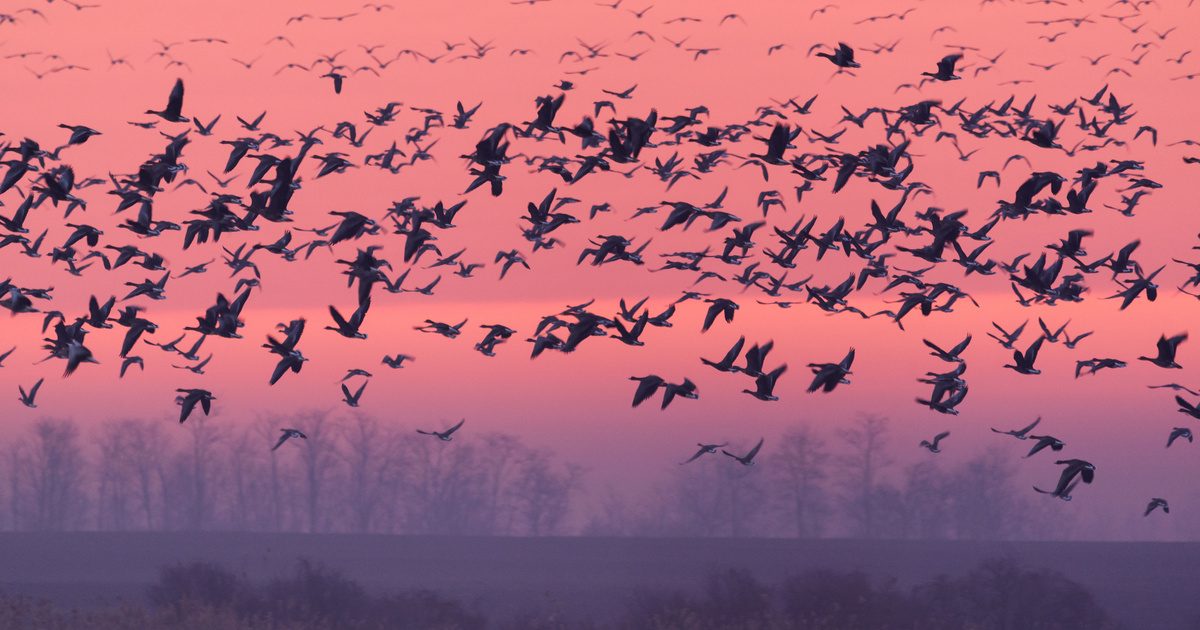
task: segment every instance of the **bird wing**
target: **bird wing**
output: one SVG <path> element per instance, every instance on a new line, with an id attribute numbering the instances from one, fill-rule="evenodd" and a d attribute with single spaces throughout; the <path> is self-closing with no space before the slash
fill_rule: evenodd
<path id="1" fill-rule="evenodd" d="M 1034 342 L 1033 342 L 1027 350 L 1024 356 L 1029 365 L 1032 366 L 1036 360 L 1040 348 L 1046 337 L 1040 337 Z"/>
<path id="2" fill-rule="evenodd" d="M 638 380 L 640 381 L 634 396 L 632 406 L 636 407 L 652 395 L 659 387 L 663 385 L 663 380 L 656 376 L 649 376 Z"/>
<path id="3" fill-rule="evenodd" d="M 701 331 L 707 331 L 715 320 L 718 314 L 721 312 L 722 308 L 718 303 L 712 303 L 706 313 Z"/>
<path id="4" fill-rule="evenodd" d="M 166 112 L 177 116 L 181 114 L 184 94 L 184 85 L 181 79 L 177 79 L 169 96 L 167 105 Z"/>
<path id="5" fill-rule="evenodd" d="M 922 341 L 924 345 L 925 345 L 931 349 L 936 353 L 940 355 L 943 354 L 949 354 L 931 341 L 923 339 Z"/>
<path id="6" fill-rule="evenodd" d="M 745 336 L 740 336 L 738 340 L 725 355 L 722 361 L 723 364 L 732 365 L 737 359 L 740 354 L 745 342 Z"/>

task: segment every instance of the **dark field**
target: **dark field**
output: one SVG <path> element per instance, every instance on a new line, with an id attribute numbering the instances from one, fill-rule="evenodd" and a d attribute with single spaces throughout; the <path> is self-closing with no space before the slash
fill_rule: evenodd
<path id="1" fill-rule="evenodd" d="M 7 593 L 44 597 L 61 606 L 93 607 L 121 600 L 140 603 L 163 566 L 200 560 L 214 563 L 252 580 L 265 580 L 289 573 L 301 557 L 341 572 L 372 591 L 387 592 L 428 589 L 497 619 L 523 612 L 554 610 L 569 619 L 610 620 L 640 591 L 699 589 L 708 575 L 727 568 L 746 569 L 764 583 L 775 584 L 788 576 L 823 569 L 896 578 L 902 589 L 942 575 L 961 576 L 988 559 L 1008 559 L 1025 568 L 1055 570 L 1086 587 L 1109 615 L 1127 628 L 1193 628 L 1200 617 L 1196 566 L 1200 566 L 1200 545 L 1181 543 L 1010 543 L 748 539 L 463 538 L 383 536 L 217 533 L 0 533 L 0 588 Z"/>

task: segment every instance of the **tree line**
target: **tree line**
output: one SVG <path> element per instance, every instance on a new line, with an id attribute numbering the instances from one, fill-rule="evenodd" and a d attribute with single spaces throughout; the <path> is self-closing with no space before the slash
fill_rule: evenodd
<path id="1" fill-rule="evenodd" d="M 239 424 L 198 416 L 180 428 L 151 420 L 110 420 L 84 429 L 76 421 L 44 417 L 0 446 L 0 529 L 31 531 L 209 530 L 467 535 L 750 536 L 970 539 L 1054 538 L 1069 534 L 1054 506 L 1034 501 L 1015 480 L 1012 458 L 992 450 L 952 466 L 933 455 L 907 466 L 897 465 L 887 418 L 862 415 L 827 435 L 803 423 L 771 442 L 754 467 L 739 466 L 717 453 L 671 470 L 660 479 L 617 491 L 590 484 L 583 468 L 507 433 L 476 434 L 452 444 L 414 437 L 410 428 L 367 415 L 311 410 L 283 419 L 267 416 Z M 270 451 L 281 426 L 303 426 L 309 437 Z"/>

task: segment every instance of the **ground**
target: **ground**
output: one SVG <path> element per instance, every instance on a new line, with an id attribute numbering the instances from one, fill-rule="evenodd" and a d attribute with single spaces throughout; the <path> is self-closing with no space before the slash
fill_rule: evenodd
<path id="1" fill-rule="evenodd" d="M 42 596 L 63 605 L 88 606 L 117 600 L 140 601 L 161 566 L 198 559 L 217 563 L 253 579 L 288 573 L 298 558 L 306 557 L 337 569 L 371 589 L 386 591 L 426 588 L 459 599 L 490 614 L 505 614 L 524 609 L 554 607 L 568 615 L 603 619 L 620 609 L 628 596 L 641 588 L 690 589 L 714 569 L 746 568 L 765 582 L 813 569 L 824 568 L 896 577 L 902 587 L 943 574 L 958 575 L 991 558 L 1010 558 L 1027 567 L 1053 569 L 1086 586 L 1113 617 L 1131 628 L 1190 628 L 1200 617 L 1195 567 L 1200 566 L 1200 545 L 1187 543 L 980 542 L 741 539 L 480 538 L 179 532 L 173 533 L 0 533 L 0 588 L 6 592 Z"/>

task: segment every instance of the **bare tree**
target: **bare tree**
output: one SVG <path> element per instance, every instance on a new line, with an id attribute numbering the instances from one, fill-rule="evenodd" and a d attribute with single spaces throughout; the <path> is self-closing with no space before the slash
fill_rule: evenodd
<path id="1" fill-rule="evenodd" d="M 330 414 L 329 410 L 311 410 L 296 416 L 294 423 L 303 426 L 308 439 L 303 442 L 303 461 L 305 485 L 305 501 L 307 517 L 307 532 L 314 533 L 323 530 L 328 519 L 322 517 L 322 507 L 323 489 L 331 482 L 330 476 L 336 456 L 336 442 L 333 438 L 335 434 L 329 419 Z"/>
<path id="2" fill-rule="evenodd" d="M 982 455 L 966 462 L 944 486 L 944 494 L 948 497 L 950 505 L 950 520 L 953 524 L 955 536 L 964 539 L 985 539 L 992 540 L 1018 537 L 1026 533 L 1026 525 L 1033 520 L 1031 511 L 1024 498 L 1018 495 L 1012 482 L 1016 472 L 1010 458 L 996 450 L 990 449 Z"/>
<path id="3" fill-rule="evenodd" d="M 36 530 L 64 530 L 82 525 L 86 505 L 83 493 L 84 467 L 84 457 L 79 441 L 79 428 L 72 422 L 67 420 L 43 419 L 35 423 L 23 463 L 28 484 L 29 500 L 32 508 L 27 526 Z"/>
<path id="4" fill-rule="evenodd" d="M 486 462 L 481 462 L 481 468 L 487 479 L 485 493 L 482 498 L 483 518 L 487 523 L 486 528 L 493 533 L 512 533 L 516 516 L 515 510 L 511 509 L 505 492 L 508 486 L 510 469 L 514 466 L 526 448 L 517 437 L 508 434 L 492 433 L 483 436 L 487 457 Z"/>
<path id="5" fill-rule="evenodd" d="M 660 499 L 651 504 L 651 509 L 662 512 L 656 517 L 651 514 L 648 523 L 659 522 L 662 534 L 678 536 L 746 536 L 755 532 L 762 524 L 768 497 L 766 473 L 762 467 L 747 467 L 734 464 L 726 458 L 710 457 L 677 469 L 668 483 L 659 493 Z"/>
<path id="6" fill-rule="evenodd" d="M 213 471 L 216 454 L 215 449 L 221 439 L 210 416 L 194 416 L 186 426 L 190 439 L 190 449 L 176 468 L 187 494 L 186 520 L 182 525 L 187 529 L 203 529 L 209 526 L 215 514 L 214 488 L 215 482 Z"/>
<path id="7" fill-rule="evenodd" d="M 274 521 L 272 509 L 270 479 L 267 469 L 271 460 L 269 447 L 256 430 L 248 428 L 235 431 L 230 438 L 226 454 L 229 487 L 225 489 L 230 515 L 227 525 L 239 531 L 271 529 Z"/>
<path id="8" fill-rule="evenodd" d="M 403 461 L 396 446 L 396 431 L 385 430 L 374 417 L 363 414 L 354 414 L 348 423 L 343 424 L 341 432 L 343 447 L 337 451 L 346 467 L 347 476 L 343 498 L 349 511 L 351 531 L 362 533 L 372 531 L 380 517 L 380 513 L 386 510 L 384 503 L 389 488 L 396 486 L 403 469 Z"/>
<path id="9" fill-rule="evenodd" d="M 516 511 L 521 515 L 526 535 L 538 536 L 558 533 L 570 507 L 571 496 L 579 487 L 583 470 L 573 465 L 566 465 L 556 471 L 551 453 L 541 450 L 526 452 L 519 465 L 520 470 L 513 485 Z"/>
<path id="10" fill-rule="evenodd" d="M 546 535 L 565 532 L 583 472 L 578 467 L 563 464 L 548 450 L 532 450 L 510 434 L 470 435 L 451 444 L 417 437 L 366 416 L 350 416 L 343 424 L 324 411 L 313 411 L 281 421 L 272 418 L 239 428 L 199 415 L 185 426 L 133 420 L 111 421 L 96 428 L 93 451 L 85 453 L 79 427 L 68 421 L 43 420 L 8 444 L 1 467 L 7 478 L 0 492 L 0 527 L 46 530 L 76 529 L 121 530 L 133 528 L 168 530 L 222 528 L 246 531 L 401 531 L 409 533 Z M 309 437 L 272 452 L 281 425 L 302 427 Z"/>
<path id="11" fill-rule="evenodd" d="M 922 539 L 938 539 L 948 537 L 949 522 L 947 488 L 949 481 L 946 474 L 932 461 L 922 461 L 906 468 L 904 477 L 905 481 L 901 499 L 902 507 L 899 517 L 902 522 L 896 532 L 904 537 Z"/>
<path id="12" fill-rule="evenodd" d="M 96 486 L 97 493 L 95 515 L 97 528 L 104 530 L 128 530 L 132 524 L 134 495 L 133 471 L 128 459 L 129 446 L 126 434 L 119 429 L 122 423 L 110 421 L 103 424 L 96 441 L 98 446 L 98 457 L 95 468 Z"/>
<path id="13" fill-rule="evenodd" d="M 8 445 L 6 460 L 6 471 L 8 478 L 9 491 L 8 496 L 8 528 L 19 529 L 24 521 L 24 511 L 22 507 L 22 501 L 24 494 L 23 481 L 24 477 L 25 445 L 22 441 L 16 441 Z"/>
<path id="14" fill-rule="evenodd" d="M 808 425 L 802 425 L 784 435 L 778 442 L 769 459 L 775 482 L 774 494 L 783 502 L 793 533 L 800 538 L 820 536 L 826 507 L 826 498 L 823 484 L 826 478 L 830 456 L 822 439 Z"/>
<path id="15" fill-rule="evenodd" d="M 843 478 L 843 499 L 846 511 L 856 534 L 865 537 L 877 537 L 882 533 L 878 517 L 879 476 L 892 462 L 886 451 L 887 447 L 888 419 L 873 415 L 864 415 L 857 418 L 853 426 L 838 431 L 838 436 L 848 451 L 839 459 L 845 471 Z"/>
<path id="16" fill-rule="evenodd" d="M 165 473 L 165 453 L 171 444 L 164 433 L 162 425 L 156 422 L 131 420 L 123 422 L 115 429 L 124 434 L 128 450 L 125 454 L 126 461 L 132 472 L 133 482 L 136 486 L 139 506 L 146 529 L 160 528 L 164 525 L 161 514 L 155 509 L 155 496 L 161 493 L 161 481 Z"/>
<path id="17" fill-rule="evenodd" d="M 407 449 L 406 456 L 412 460 L 411 474 L 406 476 L 404 497 L 406 526 L 409 530 L 418 533 L 465 534 L 491 534 L 480 525 L 481 501 L 487 481 L 478 464 L 481 455 L 476 445 L 468 438 L 449 443 L 432 440 L 411 440 L 406 443 Z"/>
<path id="18" fill-rule="evenodd" d="M 284 505 L 282 485 L 277 451 L 271 450 L 268 463 L 269 469 L 270 529 L 274 531 L 284 531 Z M 275 417 L 268 416 L 259 418 L 256 423 L 256 434 L 260 436 L 264 445 L 269 444 L 278 436 L 280 428 L 280 420 Z"/>

